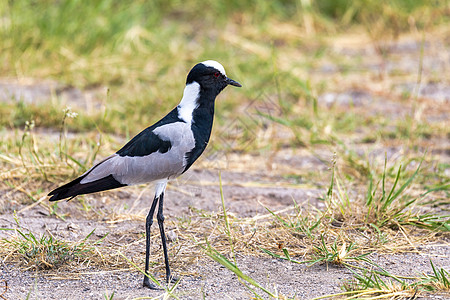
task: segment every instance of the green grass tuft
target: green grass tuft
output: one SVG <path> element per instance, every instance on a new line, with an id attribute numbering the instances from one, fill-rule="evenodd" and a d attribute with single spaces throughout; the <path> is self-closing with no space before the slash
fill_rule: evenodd
<path id="1" fill-rule="evenodd" d="M 20 225 L 17 216 L 15 218 L 18 228 L 14 229 L 16 235 L 8 239 L 4 238 L 2 244 L 12 250 L 12 255 L 17 254 L 27 267 L 33 269 L 49 269 L 58 268 L 72 261 L 84 261 L 88 260 L 94 246 L 100 243 L 106 236 L 94 243 L 88 243 L 87 241 L 94 232 L 94 230 L 90 232 L 87 236 L 80 241 L 75 243 L 69 243 L 58 239 L 49 233 L 48 235 L 44 234 L 37 236 L 33 232 L 24 230 Z"/>

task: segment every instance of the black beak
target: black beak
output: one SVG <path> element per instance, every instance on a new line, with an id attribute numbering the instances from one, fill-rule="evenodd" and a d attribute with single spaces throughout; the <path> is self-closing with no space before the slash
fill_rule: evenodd
<path id="1" fill-rule="evenodd" d="M 238 87 L 242 87 L 242 85 L 236 81 L 233 80 L 227 77 L 225 80 L 225 81 L 228 85 L 232 85 Z"/>

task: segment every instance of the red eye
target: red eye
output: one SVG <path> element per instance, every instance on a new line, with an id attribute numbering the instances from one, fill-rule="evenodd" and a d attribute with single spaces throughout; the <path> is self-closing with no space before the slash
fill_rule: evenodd
<path id="1" fill-rule="evenodd" d="M 220 76 L 220 72 L 215 72 L 214 75 L 214 77 L 218 78 Z"/>

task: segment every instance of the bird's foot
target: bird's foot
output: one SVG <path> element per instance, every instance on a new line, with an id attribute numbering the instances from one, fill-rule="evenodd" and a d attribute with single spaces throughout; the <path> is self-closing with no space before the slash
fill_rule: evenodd
<path id="1" fill-rule="evenodd" d="M 156 285 L 156 284 L 152 282 L 148 276 L 144 276 L 143 285 L 143 286 L 153 290 L 161 290 L 161 288 Z"/>
<path id="2" fill-rule="evenodd" d="M 143 285 L 145 287 L 155 290 L 161 290 L 162 288 L 156 285 L 148 276 L 144 276 Z M 178 277 L 170 276 L 166 279 L 167 284 L 168 283 L 170 283 L 172 284 L 176 283 L 179 279 Z"/>
<path id="3" fill-rule="evenodd" d="M 166 280 L 167 283 L 169 283 L 169 282 L 173 284 L 175 284 L 178 280 L 179 282 L 179 278 L 171 275 L 172 276 L 169 276 Z"/>

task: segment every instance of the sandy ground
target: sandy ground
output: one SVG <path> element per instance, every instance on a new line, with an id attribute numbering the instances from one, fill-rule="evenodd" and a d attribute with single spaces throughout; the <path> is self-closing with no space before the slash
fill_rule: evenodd
<path id="1" fill-rule="evenodd" d="M 104 299 L 104 295 L 110 295 L 115 292 L 114 299 L 132 299 L 140 297 L 156 297 L 164 293 L 160 291 L 151 291 L 141 286 L 142 278 L 141 274 L 133 271 L 111 272 L 101 272 L 89 269 L 73 274 L 67 274 L 63 280 L 61 274 L 55 275 L 50 272 L 23 272 L 12 266 L 2 266 L 3 277 L 8 281 L 10 286 L 9 291 L 5 295 L 7 299 L 16 299 L 25 298 L 27 294 L 31 292 L 32 298 L 43 299 Z M 272 291 L 276 291 L 285 296 L 300 299 L 308 299 L 343 291 L 339 287 L 345 279 L 349 280 L 352 274 L 344 269 L 330 265 L 317 265 L 311 268 L 268 258 L 238 257 L 238 264 L 243 271 Z M 204 297 L 208 299 L 235 299 L 252 298 L 251 292 L 239 283 L 236 276 L 220 265 L 201 258 L 196 264 L 191 265 L 191 272 L 197 272 L 201 276 L 184 276 L 176 291 L 176 295 L 182 299 L 200 299 Z M 378 262 L 390 272 L 402 272 L 406 275 L 419 275 L 421 270 L 428 270 L 429 266 L 428 256 L 409 254 L 379 257 Z M 442 266 L 448 265 L 448 257 L 450 251 L 441 251 L 431 256 L 436 264 Z M 449 299 L 444 295 L 429 295 L 426 299 Z M 415 262 L 409 265 L 404 262 Z"/>

